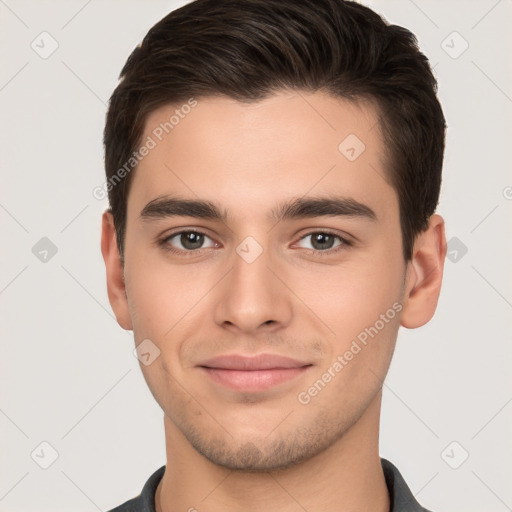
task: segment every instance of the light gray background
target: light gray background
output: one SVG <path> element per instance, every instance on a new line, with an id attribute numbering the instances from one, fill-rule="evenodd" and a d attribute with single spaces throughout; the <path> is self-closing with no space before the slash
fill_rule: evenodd
<path id="1" fill-rule="evenodd" d="M 0 221 L 2 232 L 0 276 L 1 340 L 0 375 L 0 511 L 105 511 L 138 494 L 149 475 L 165 463 L 163 415 L 147 388 L 136 359 L 132 334 L 117 326 L 107 298 L 104 266 L 100 251 L 100 217 L 108 202 L 94 199 L 92 189 L 103 183 L 102 133 L 107 101 L 127 56 L 154 23 L 183 2 L 163 1 L 46 1 L 0 0 L 0 63 L 1 151 Z M 512 451 L 511 236 L 512 184 L 511 165 L 512 119 L 511 54 L 512 4 L 511 0 L 449 1 L 394 0 L 368 3 L 390 21 L 408 28 L 418 35 L 421 47 L 435 67 L 448 127 L 443 189 L 438 210 L 445 218 L 452 259 L 446 261 L 444 283 L 436 316 L 428 325 L 413 331 L 401 329 L 395 357 L 385 385 L 381 437 L 381 454 L 397 465 L 421 503 L 435 511 L 512 511 Z M 59 252 L 42 263 L 31 250 L 42 237 L 49 237 Z M 38 34 L 47 30 L 60 46 L 45 60 L 31 48 L 32 40 L 48 49 L 50 42 Z M 55 448 L 59 458 L 46 470 L 38 465 L 52 455 L 43 440 Z M 459 464 L 467 450 L 469 457 L 457 470 L 448 466 Z M 470 44 L 467 50 L 455 59 L 465 43 L 454 31 Z M 468 247 L 463 256 L 459 244 Z"/>

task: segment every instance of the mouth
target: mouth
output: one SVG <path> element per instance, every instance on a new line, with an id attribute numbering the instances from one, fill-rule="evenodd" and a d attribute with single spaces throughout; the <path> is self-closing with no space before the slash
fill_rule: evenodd
<path id="1" fill-rule="evenodd" d="M 260 354 L 255 356 L 229 355 L 219 356 L 205 361 L 198 365 L 211 380 L 221 385 L 238 391 L 255 392 L 266 390 L 297 378 L 305 373 L 313 364 L 296 360 L 288 357 L 271 354 Z"/>

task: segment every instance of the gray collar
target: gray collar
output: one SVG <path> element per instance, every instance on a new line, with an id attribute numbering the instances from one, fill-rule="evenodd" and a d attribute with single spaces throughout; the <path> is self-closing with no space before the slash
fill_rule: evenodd
<path id="1" fill-rule="evenodd" d="M 381 462 L 390 497 L 390 512 L 430 512 L 418 503 L 399 471 L 393 464 L 385 459 L 381 458 Z M 155 505 L 155 494 L 158 485 L 163 476 L 166 466 L 164 465 L 154 472 L 149 478 L 138 496 L 111 510 L 108 512 L 156 512 Z"/>

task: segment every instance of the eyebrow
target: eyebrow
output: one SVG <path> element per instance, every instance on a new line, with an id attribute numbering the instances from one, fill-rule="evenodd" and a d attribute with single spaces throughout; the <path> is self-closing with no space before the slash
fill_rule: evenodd
<path id="1" fill-rule="evenodd" d="M 377 221 L 377 215 L 370 207 L 352 198 L 342 197 L 309 197 L 296 198 L 286 201 L 270 211 L 268 219 L 275 222 L 286 220 L 327 216 L 336 216 L 360 218 L 372 221 Z M 227 211 L 220 208 L 210 201 L 186 199 L 167 196 L 160 196 L 147 203 L 140 213 L 140 220 L 145 221 L 158 220 L 172 217 L 181 216 L 222 221 L 226 223 L 228 219 Z"/>

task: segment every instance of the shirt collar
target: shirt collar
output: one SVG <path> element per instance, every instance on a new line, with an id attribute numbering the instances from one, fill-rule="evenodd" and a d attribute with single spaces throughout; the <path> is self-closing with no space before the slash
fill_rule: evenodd
<path id="1" fill-rule="evenodd" d="M 381 462 L 390 498 L 390 512 L 430 512 L 418 503 L 399 471 L 392 463 L 385 459 L 381 458 Z M 158 485 L 164 474 L 166 466 L 164 465 L 154 472 L 149 478 L 145 484 L 140 495 L 135 498 L 116 508 L 109 512 L 156 512 L 155 503 L 155 495 Z"/>

